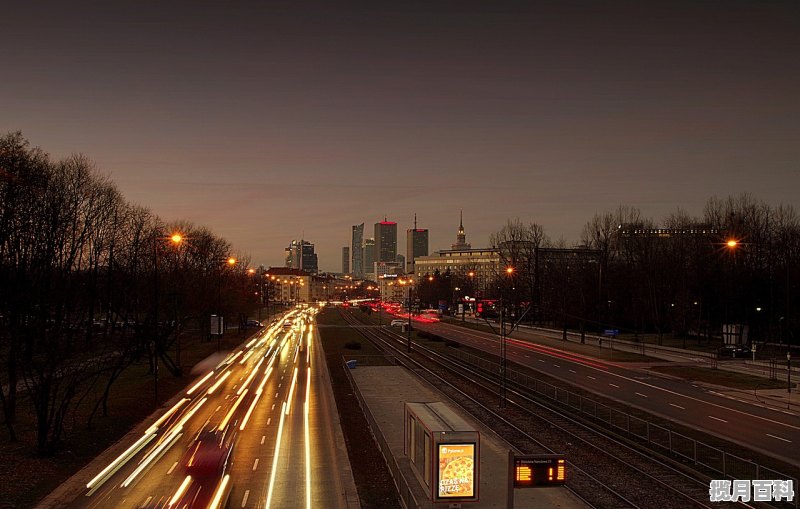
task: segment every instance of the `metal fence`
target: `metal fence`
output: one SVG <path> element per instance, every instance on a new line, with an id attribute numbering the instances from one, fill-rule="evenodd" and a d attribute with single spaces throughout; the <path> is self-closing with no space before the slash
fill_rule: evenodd
<path id="1" fill-rule="evenodd" d="M 507 367 L 508 380 L 549 399 L 593 418 L 598 422 L 604 424 L 607 429 L 645 441 L 651 448 L 702 466 L 715 473 L 729 479 L 792 480 L 796 492 L 800 486 L 797 479 L 747 459 L 735 455 L 623 411 L 616 409 L 590 398 L 544 381 L 538 378 Z M 498 373 L 498 362 L 453 349 L 451 356 L 491 373 Z M 800 507 L 800 497 L 795 496 L 794 507 Z"/>
<path id="2" fill-rule="evenodd" d="M 343 358 L 344 368 L 353 391 L 356 396 L 377 445 L 388 467 L 396 487 L 401 504 L 407 509 L 428 509 L 433 507 L 427 499 L 421 503 L 417 501 L 409 484 L 402 472 L 399 464 L 392 452 L 376 420 L 365 401 L 347 366 L 346 362 L 355 358 L 360 361 L 366 358 L 373 361 L 373 365 L 390 365 L 395 363 L 393 357 L 375 356 L 348 356 Z M 382 364 L 374 364 L 378 357 L 385 359 Z M 417 483 L 415 477 L 412 482 Z"/>

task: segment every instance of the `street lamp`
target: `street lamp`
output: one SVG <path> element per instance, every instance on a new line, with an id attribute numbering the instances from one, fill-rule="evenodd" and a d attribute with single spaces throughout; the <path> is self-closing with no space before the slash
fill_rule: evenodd
<path id="1" fill-rule="evenodd" d="M 501 293 L 501 319 L 500 323 L 501 333 L 501 354 L 500 367 L 501 375 L 500 406 L 505 407 L 506 389 L 507 347 L 507 338 L 506 327 L 505 306 L 503 302 L 503 297 L 504 293 Z M 505 273 L 511 278 L 514 273 L 514 268 L 510 266 L 505 269 Z"/>
<path id="2" fill-rule="evenodd" d="M 159 364 L 158 360 L 161 352 L 161 342 L 159 326 L 159 284 L 158 277 L 159 269 L 158 264 L 160 247 L 161 243 L 157 240 L 166 238 L 160 234 L 158 230 L 154 230 L 153 239 L 154 275 L 154 342 L 153 363 L 154 385 L 154 403 L 158 406 L 158 378 Z M 182 235 L 178 233 L 174 233 L 168 238 L 176 248 L 180 245 L 184 239 Z"/>
<path id="3" fill-rule="evenodd" d="M 791 393 L 791 352 L 789 351 L 788 350 L 786 355 L 787 361 L 787 393 Z"/>
<path id="4" fill-rule="evenodd" d="M 219 352 L 221 349 L 221 339 L 224 332 L 224 319 L 222 314 L 221 297 L 221 285 L 223 268 L 226 263 L 229 267 L 233 267 L 237 262 L 236 258 L 230 257 L 220 264 L 218 274 L 218 283 L 217 306 L 217 327 L 218 349 Z"/>

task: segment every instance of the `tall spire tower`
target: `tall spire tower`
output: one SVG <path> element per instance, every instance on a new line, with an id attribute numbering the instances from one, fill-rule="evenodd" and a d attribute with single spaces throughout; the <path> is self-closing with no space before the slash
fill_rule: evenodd
<path id="1" fill-rule="evenodd" d="M 466 237 L 464 228 L 463 223 L 463 209 L 460 215 L 460 222 L 457 235 L 457 242 L 450 247 L 454 250 L 464 250 L 471 249 L 471 245 L 466 242 Z"/>

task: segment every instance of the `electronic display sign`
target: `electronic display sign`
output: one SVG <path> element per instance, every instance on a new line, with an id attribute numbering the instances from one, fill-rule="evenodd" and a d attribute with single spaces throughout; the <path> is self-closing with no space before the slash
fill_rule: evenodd
<path id="1" fill-rule="evenodd" d="M 471 443 L 456 444 L 450 443 L 439 443 L 437 450 L 437 459 L 438 463 L 437 474 L 437 484 L 438 488 L 437 499 L 449 499 L 470 498 L 475 496 L 475 471 L 476 467 L 475 444 Z"/>
<path id="2" fill-rule="evenodd" d="M 532 455 L 514 456 L 513 461 L 513 487 L 520 488 L 539 486 L 544 486 L 563 485 L 566 480 L 566 462 L 563 455 L 544 454 L 542 455 Z"/>

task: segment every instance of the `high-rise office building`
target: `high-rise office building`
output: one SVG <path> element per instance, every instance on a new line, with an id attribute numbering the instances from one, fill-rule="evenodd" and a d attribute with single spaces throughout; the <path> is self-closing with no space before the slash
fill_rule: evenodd
<path id="1" fill-rule="evenodd" d="M 415 273 L 414 264 L 415 257 L 428 256 L 429 252 L 429 233 L 427 229 L 421 229 L 417 228 L 416 216 L 415 214 L 414 229 L 407 229 L 407 240 L 405 264 L 407 273 Z"/>
<path id="2" fill-rule="evenodd" d="M 374 279 L 374 262 L 378 261 L 376 257 L 376 244 L 375 239 L 368 238 L 363 240 L 363 256 L 364 268 L 363 277 L 370 277 Z"/>
<path id="3" fill-rule="evenodd" d="M 312 274 L 318 272 L 318 259 L 315 251 L 314 244 L 304 240 L 292 240 L 290 244 L 285 250 L 285 263 L 286 267 L 303 270 Z"/>
<path id="4" fill-rule="evenodd" d="M 352 235 L 350 249 L 352 259 L 351 270 L 355 278 L 362 278 L 364 275 L 364 241 L 363 237 L 364 229 L 364 223 L 352 226 Z"/>
<path id="5" fill-rule="evenodd" d="M 374 226 L 377 261 L 386 262 L 395 262 L 397 253 L 397 223 L 388 221 L 384 217 L 384 221 L 378 222 Z"/>
<path id="6" fill-rule="evenodd" d="M 342 249 L 342 273 L 347 275 L 350 271 L 350 250 L 349 246 L 343 246 Z"/>

